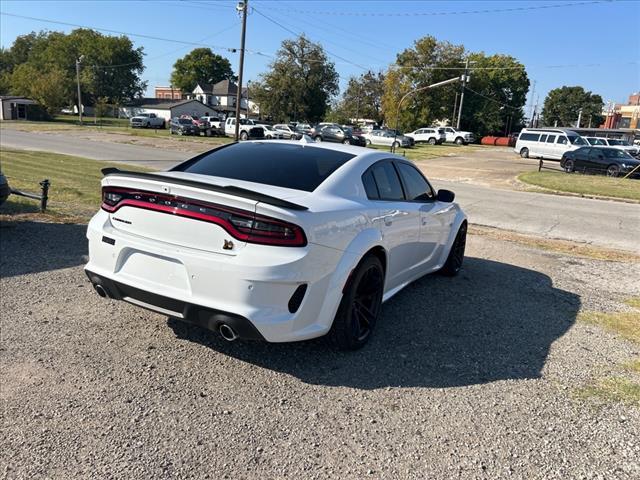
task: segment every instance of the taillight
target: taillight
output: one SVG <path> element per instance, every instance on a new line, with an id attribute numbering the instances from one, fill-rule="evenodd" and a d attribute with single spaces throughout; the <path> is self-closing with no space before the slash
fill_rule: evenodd
<path id="1" fill-rule="evenodd" d="M 102 209 L 110 213 L 114 213 L 120 208 L 126 206 L 162 212 L 216 224 L 223 228 L 236 239 L 252 243 L 277 246 L 286 246 L 301 247 L 307 244 L 306 237 L 303 230 L 299 226 L 277 219 L 234 208 L 196 200 L 160 194 L 152 192 L 115 187 L 103 187 L 102 194 L 103 199 Z"/>

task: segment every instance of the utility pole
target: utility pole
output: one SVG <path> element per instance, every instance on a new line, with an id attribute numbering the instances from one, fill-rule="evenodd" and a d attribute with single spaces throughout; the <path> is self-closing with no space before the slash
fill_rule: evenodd
<path id="1" fill-rule="evenodd" d="M 451 123 L 454 121 L 452 120 L 456 118 L 456 114 L 458 97 L 459 93 L 457 92 L 456 91 L 455 96 L 453 110 L 451 119 Z"/>
<path id="2" fill-rule="evenodd" d="M 462 111 L 463 107 L 464 96 L 466 84 L 468 80 L 469 59 L 467 58 L 465 61 L 465 67 L 464 74 L 462 80 L 461 90 L 460 97 L 460 104 L 458 112 L 458 116 L 456 125 L 456 129 L 460 129 Z"/>
<path id="3" fill-rule="evenodd" d="M 79 124 L 82 125 L 83 121 L 82 102 L 81 98 L 80 75 L 80 65 L 84 58 L 84 55 L 81 55 L 76 61 L 76 66 L 77 88 L 78 104 Z"/>
<path id="4" fill-rule="evenodd" d="M 533 117 L 535 113 L 534 100 L 535 91 L 536 85 L 536 81 L 534 80 L 531 92 L 530 104 L 531 108 L 530 111 L 530 118 L 529 127 L 533 127 Z"/>
<path id="5" fill-rule="evenodd" d="M 239 66 L 239 74 L 238 79 L 236 108 L 235 119 L 235 141 L 239 141 L 240 115 L 242 96 L 243 67 L 244 65 L 245 42 L 246 32 L 246 24 L 248 8 L 248 0 L 241 0 L 238 4 L 236 8 L 242 15 L 242 23 L 241 42 Z"/>

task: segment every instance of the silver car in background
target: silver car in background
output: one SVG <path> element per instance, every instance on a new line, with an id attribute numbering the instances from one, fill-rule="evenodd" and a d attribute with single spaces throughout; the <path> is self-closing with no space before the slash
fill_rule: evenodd
<path id="1" fill-rule="evenodd" d="M 393 131 L 387 130 L 372 130 L 371 132 L 363 135 L 367 145 L 375 145 L 394 146 L 395 148 L 402 147 L 410 147 L 413 143 L 409 137 L 402 135 L 395 135 Z"/>

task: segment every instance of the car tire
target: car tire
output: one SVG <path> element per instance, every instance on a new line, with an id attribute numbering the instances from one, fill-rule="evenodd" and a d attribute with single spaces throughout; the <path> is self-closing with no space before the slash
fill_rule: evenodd
<path id="1" fill-rule="evenodd" d="M 463 138 L 461 137 L 457 137 L 455 140 L 455 144 L 460 145 L 464 145 L 465 143 Z"/>
<path id="2" fill-rule="evenodd" d="M 170 130 L 170 134 L 173 135 L 175 134 L 175 131 L 171 129 Z"/>
<path id="3" fill-rule="evenodd" d="M 363 258 L 359 264 L 352 272 L 347 282 L 341 302 L 328 335 L 330 341 L 338 350 L 356 350 L 364 346 L 370 337 L 381 311 L 384 282 L 384 270 L 381 262 L 375 255 L 368 255 Z"/>
<path id="4" fill-rule="evenodd" d="M 430 138 L 428 141 L 429 144 L 432 145 L 436 145 L 437 142 L 435 138 Z"/>
<path id="5" fill-rule="evenodd" d="M 571 159 L 567 159 L 563 162 L 565 163 L 562 165 L 565 172 L 568 173 L 572 173 L 575 171 L 575 167 L 574 160 Z"/>
<path id="6" fill-rule="evenodd" d="M 620 173 L 620 168 L 617 164 L 612 164 L 607 167 L 606 175 L 610 177 L 618 177 Z"/>
<path id="7" fill-rule="evenodd" d="M 315 138 L 314 136 L 314 141 L 317 143 L 321 143 L 323 140 L 321 136 L 316 136 Z"/>
<path id="8" fill-rule="evenodd" d="M 148 121 L 145 125 L 145 128 L 150 128 L 150 124 Z"/>
<path id="9" fill-rule="evenodd" d="M 446 261 L 445 263 L 439 272 L 442 275 L 451 277 L 458 274 L 462 266 L 466 246 L 467 226 L 466 220 L 460 227 L 457 233 Z"/>
<path id="10" fill-rule="evenodd" d="M 348 139 L 344 139 L 342 143 L 345 145 L 350 145 L 350 141 Z"/>
<path id="11" fill-rule="evenodd" d="M 523 148 L 520 150 L 520 154 L 521 158 L 529 158 L 529 149 L 527 148 Z"/>
<path id="12" fill-rule="evenodd" d="M 372 144 L 371 140 L 370 139 L 366 139 L 365 142 L 366 146 L 371 146 Z"/>
<path id="13" fill-rule="evenodd" d="M 392 147 L 394 150 L 400 147 L 400 143 L 396 141 L 394 143 L 393 141 Z"/>
<path id="14" fill-rule="evenodd" d="M 242 132 L 241 132 L 239 136 L 240 140 L 245 141 L 249 139 L 248 133 L 244 131 Z"/>
<path id="15" fill-rule="evenodd" d="M 160 127 L 161 129 L 165 129 L 166 127 L 166 123 L 167 122 L 163 121 Z"/>

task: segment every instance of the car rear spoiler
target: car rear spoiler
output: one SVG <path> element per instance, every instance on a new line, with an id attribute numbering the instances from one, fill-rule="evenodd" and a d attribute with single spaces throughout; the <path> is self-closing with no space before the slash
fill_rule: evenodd
<path id="1" fill-rule="evenodd" d="M 221 186 L 193 180 L 169 177 L 152 173 L 127 171 L 119 169 L 115 167 L 108 167 L 101 170 L 102 174 L 106 177 L 111 175 L 115 175 L 132 178 L 146 179 L 193 187 L 216 192 L 233 195 L 249 199 L 287 209 L 302 211 L 308 210 L 308 207 L 293 203 L 282 199 L 235 186 Z"/>

